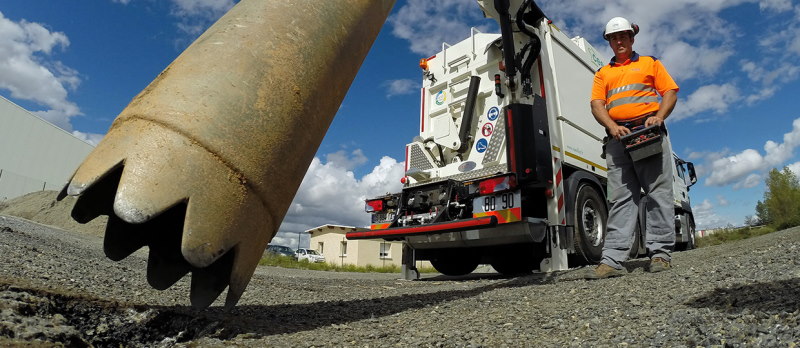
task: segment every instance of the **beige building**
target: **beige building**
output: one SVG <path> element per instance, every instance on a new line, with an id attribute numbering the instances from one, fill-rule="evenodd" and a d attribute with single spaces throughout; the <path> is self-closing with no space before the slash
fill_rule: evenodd
<path id="1" fill-rule="evenodd" d="M 379 239 L 373 240 L 346 240 L 345 233 L 366 229 L 328 224 L 305 231 L 311 235 L 309 248 L 315 250 L 324 256 L 327 262 L 331 264 L 365 266 L 370 265 L 378 267 L 394 265 L 401 266 L 403 242 L 387 242 Z M 430 263 L 426 261 L 418 261 L 416 267 L 430 267 Z"/>

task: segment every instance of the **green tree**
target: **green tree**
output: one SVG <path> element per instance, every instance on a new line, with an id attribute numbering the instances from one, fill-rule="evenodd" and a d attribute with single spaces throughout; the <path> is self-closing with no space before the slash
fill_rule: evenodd
<path id="1" fill-rule="evenodd" d="M 766 203 L 762 202 L 763 201 L 758 201 L 756 205 L 756 219 L 759 225 L 772 225 L 772 220 L 769 214 Z"/>
<path id="2" fill-rule="evenodd" d="M 782 229 L 800 225 L 800 183 L 797 176 L 785 166 L 781 172 L 774 168 L 769 172 L 766 182 L 766 189 L 763 202 L 759 201 L 756 207 L 756 212 L 759 220 L 767 223 L 778 229 Z"/>

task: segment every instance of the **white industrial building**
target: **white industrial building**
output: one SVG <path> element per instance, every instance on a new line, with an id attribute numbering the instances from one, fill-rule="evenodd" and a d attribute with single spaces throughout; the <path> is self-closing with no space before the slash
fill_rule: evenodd
<path id="1" fill-rule="evenodd" d="M 93 146 L 62 129 L 46 121 L 8 100 L 0 95 L 0 202 L 35 191 L 46 190 L 61 190 L 83 159 L 93 150 Z"/>

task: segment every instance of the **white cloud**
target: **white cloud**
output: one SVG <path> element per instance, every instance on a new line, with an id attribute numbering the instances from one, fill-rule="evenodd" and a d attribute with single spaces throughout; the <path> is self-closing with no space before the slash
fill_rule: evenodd
<path id="1" fill-rule="evenodd" d="M 711 164 L 711 175 L 706 179 L 705 184 L 709 186 L 724 186 L 733 183 L 755 171 L 762 170 L 763 168 L 764 159 L 758 151 L 751 149 L 747 149 L 735 155 L 715 160 Z"/>
<path id="2" fill-rule="evenodd" d="M 382 84 L 387 90 L 386 98 L 391 98 L 392 96 L 403 95 L 411 94 L 419 90 L 420 86 L 418 82 L 410 79 L 400 79 L 396 80 L 390 80 L 386 81 Z"/>
<path id="3" fill-rule="evenodd" d="M 693 217 L 694 215 L 697 230 L 701 230 L 722 227 L 732 224 L 728 220 L 718 215 L 715 211 L 714 205 L 706 198 L 701 204 L 693 206 Z"/>
<path id="4" fill-rule="evenodd" d="M 676 81 L 685 80 L 697 77 L 705 77 L 712 76 L 725 66 L 724 62 L 734 53 L 730 47 L 719 45 L 721 46 L 712 47 L 705 45 L 698 47 L 682 41 L 676 41 L 665 44 L 663 48 L 663 54 L 659 58 Z M 686 59 L 686 57 L 703 57 L 703 59 Z"/>
<path id="5" fill-rule="evenodd" d="M 712 111 L 718 114 L 724 113 L 733 104 L 740 100 L 740 92 L 733 84 L 725 84 L 723 85 L 708 85 L 700 87 L 687 97 L 679 101 L 670 119 L 672 122 L 684 119 L 703 112 Z"/>
<path id="6" fill-rule="evenodd" d="M 96 146 L 104 136 L 104 134 L 88 133 L 86 133 L 75 130 L 76 131 L 72 131 L 72 135 L 94 146 Z"/>
<path id="7" fill-rule="evenodd" d="M 326 155 L 326 162 L 332 166 L 346 170 L 352 170 L 361 165 L 367 162 L 367 157 L 363 155 L 363 151 L 360 149 L 356 149 L 351 153 L 352 157 L 349 157 L 347 153 L 343 150 L 333 153 Z"/>
<path id="8" fill-rule="evenodd" d="M 791 0 L 759 0 L 759 6 L 761 10 L 768 10 L 776 12 L 781 12 L 788 11 L 792 10 L 792 5 Z"/>
<path id="9" fill-rule="evenodd" d="M 790 171 L 794 172 L 793 173 L 799 177 L 800 177 L 800 162 L 795 162 L 786 166 L 787 167 L 788 167 Z"/>
<path id="10" fill-rule="evenodd" d="M 486 32 L 495 27 L 494 21 L 484 19 L 481 10 L 474 1 L 456 0 L 442 0 L 438 1 L 420 0 L 408 0 L 388 21 L 392 26 L 392 33 L 397 37 L 408 40 L 412 52 L 425 56 L 432 55 L 441 50 L 443 41 L 453 44 L 470 36 L 470 26 L 476 26 L 481 32 Z"/>
<path id="11" fill-rule="evenodd" d="M 33 102 L 46 109 L 33 111 L 39 116 L 66 130 L 71 131 L 70 117 L 82 114 L 79 107 L 68 99 L 68 90 L 74 90 L 81 83 L 77 71 L 52 58 L 52 54 L 55 49 L 66 49 L 70 43 L 68 38 L 64 33 L 51 31 L 41 24 L 22 20 L 15 22 L 7 18 L 0 11 L 0 89 L 8 90 L 12 98 Z"/>
<path id="12" fill-rule="evenodd" d="M 745 179 L 738 182 L 733 185 L 733 189 L 742 189 L 751 188 L 757 186 L 763 182 L 762 175 L 753 173 L 753 174 L 748 175 Z"/>
<path id="13" fill-rule="evenodd" d="M 180 19 L 180 22 L 176 24 L 179 30 L 193 37 L 195 37 L 199 35 L 237 3 L 239 0 L 172 0 L 173 4 L 172 15 Z"/>
<path id="14" fill-rule="evenodd" d="M 760 174 L 774 168 L 782 168 L 787 160 L 793 157 L 793 152 L 800 144 L 800 118 L 793 120 L 792 130 L 784 134 L 782 144 L 768 139 L 765 143 L 763 156 L 759 151 L 752 149 L 746 149 L 736 154 L 728 155 L 721 153 L 693 153 L 689 156 L 706 158 L 707 164 L 701 168 L 710 173 L 705 181 L 707 186 L 723 186 L 733 184 L 734 189 L 754 187 L 760 183 L 762 178 Z"/>
<path id="15" fill-rule="evenodd" d="M 721 195 L 717 195 L 717 199 L 719 206 L 727 206 L 729 205 L 729 201 L 723 196 Z"/>
<path id="16" fill-rule="evenodd" d="M 325 164 L 318 158 L 314 158 L 292 203 L 275 239 L 273 244 L 282 244 L 297 247 L 297 233 L 325 224 L 332 224 L 349 226 L 364 227 L 370 225 L 370 215 L 364 211 L 364 200 L 388 193 L 400 192 L 402 185 L 399 180 L 404 174 L 404 163 L 389 157 L 383 157 L 370 173 L 357 179 L 349 167 L 365 160 L 360 150 L 351 152 L 352 158 L 346 158 L 343 151 L 327 155 L 328 160 Z M 307 235 L 300 243 L 307 246 Z"/>
<path id="17" fill-rule="evenodd" d="M 791 132 L 784 134 L 783 143 L 779 144 L 768 140 L 764 146 L 766 153 L 765 160 L 769 166 L 778 166 L 782 164 L 787 160 L 793 156 L 793 150 L 798 146 L 800 146 L 800 118 L 793 121 L 793 128 Z"/>
<path id="18" fill-rule="evenodd" d="M 131 0 L 112 0 L 112 2 L 116 3 L 120 3 L 124 5 L 125 5 L 129 4 Z"/>

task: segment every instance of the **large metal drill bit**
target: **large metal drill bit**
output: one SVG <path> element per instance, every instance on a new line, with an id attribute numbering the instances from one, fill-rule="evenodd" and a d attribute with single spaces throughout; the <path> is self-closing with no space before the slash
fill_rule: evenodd
<path id="1" fill-rule="evenodd" d="M 226 307 L 237 304 L 268 242 L 273 238 L 331 121 L 395 0 L 243 0 L 195 41 L 122 111 L 98 146 L 81 165 L 61 195 L 80 195 L 71 215 L 80 222 L 87 222 L 100 215 L 110 215 L 104 242 L 107 257 L 119 261 L 143 246 L 149 246 L 147 280 L 156 289 L 166 289 L 191 271 L 191 305 L 207 308 L 227 286 Z"/>

